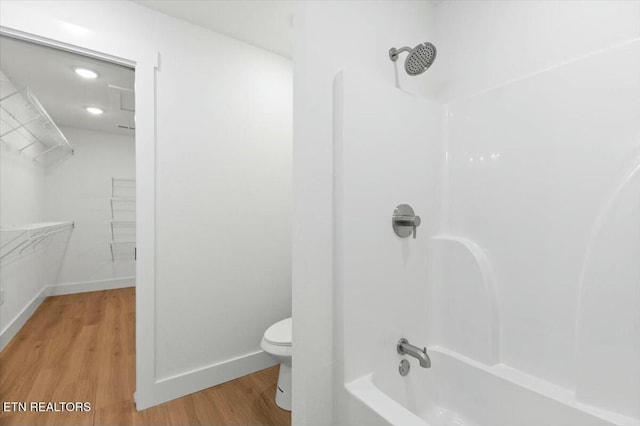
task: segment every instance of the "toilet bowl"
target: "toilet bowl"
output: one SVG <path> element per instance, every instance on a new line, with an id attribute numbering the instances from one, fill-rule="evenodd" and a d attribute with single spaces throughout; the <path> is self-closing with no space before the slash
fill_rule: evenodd
<path id="1" fill-rule="evenodd" d="M 291 376 L 292 354 L 292 318 L 288 318 L 271 325 L 265 332 L 261 344 L 261 348 L 280 363 L 279 375 L 275 401 L 278 406 L 284 410 L 291 411 Z"/>

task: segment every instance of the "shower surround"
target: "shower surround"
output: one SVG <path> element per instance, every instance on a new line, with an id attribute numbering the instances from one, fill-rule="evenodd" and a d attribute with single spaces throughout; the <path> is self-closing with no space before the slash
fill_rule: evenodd
<path id="1" fill-rule="evenodd" d="M 335 416 L 337 424 L 508 426 L 569 425 L 640 425 L 640 161 L 640 2 L 585 2 L 442 2 L 437 6 L 438 57 L 432 68 L 417 78 L 434 79 L 430 98 L 402 92 L 392 82 L 365 76 L 362 71 L 347 68 L 334 78 L 334 127 L 334 317 Z M 390 225 L 394 207 L 409 203 L 422 219 L 416 239 L 398 239 Z M 472 17 L 492 19 L 491 15 L 513 18 L 472 43 L 454 32 Z M 395 347 L 400 337 L 428 350 L 432 368 L 420 368 L 415 360 L 398 354 Z M 508 49 L 540 34 L 531 27 L 544 20 L 551 33 L 529 52 Z M 502 39 L 479 58 L 473 47 L 513 31 L 513 40 Z M 600 15 L 605 32 L 577 42 Z M 413 365 L 407 377 L 399 375 L 398 365 L 405 357 Z M 527 69 L 515 59 L 528 53 L 527 61 L 540 61 Z M 571 16 L 577 23 L 572 34 L 561 28 Z M 501 63 L 495 55 L 500 49 L 511 54 Z M 566 36 L 553 41 L 553 30 Z M 460 63 L 468 52 L 466 72 Z"/>

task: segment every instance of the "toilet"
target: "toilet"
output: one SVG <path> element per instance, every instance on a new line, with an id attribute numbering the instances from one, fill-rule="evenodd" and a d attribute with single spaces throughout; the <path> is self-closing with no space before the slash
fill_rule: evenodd
<path id="1" fill-rule="evenodd" d="M 288 318 L 271 325 L 265 332 L 261 344 L 261 348 L 280 363 L 279 375 L 276 393 L 275 401 L 278 406 L 284 410 L 291 411 L 291 376 L 292 354 L 292 318 Z"/>

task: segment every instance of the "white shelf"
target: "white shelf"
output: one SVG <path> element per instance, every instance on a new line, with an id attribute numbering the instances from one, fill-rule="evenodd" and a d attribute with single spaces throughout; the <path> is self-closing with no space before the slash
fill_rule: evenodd
<path id="1" fill-rule="evenodd" d="M 112 260 L 135 260 L 135 242 L 111 242 L 111 248 Z"/>
<path id="2" fill-rule="evenodd" d="M 73 229 L 74 222 L 46 222 L 44 223 L 36 223 L 0 229 L 0 261 L 7 259 L 14 255 L 19 255 L 24 253 L 29 250 L 34 250 L 42 245 L 55 235 L 61 232 Z"/>
<path id="3" fill-rule="evenodd" d="M 136 232 L 136 221 L 111 221 L 111 228 L 112 238 L 113 242 L 135 242 Z"/>
<path id="4" fill-rule="evenodd" d="M 135 221 L 136 217 L 136 199 L 117 198 L 113 198 L 110 200 L 111 206 L 111 216 L 113 221 Z"/>
<path id="5" fill-rule="evenodd" d="M 51 118 L 30 89 L 26 87 L 0 99 L 0 139 L 14 148 L 31 156 L 35 162 L 46 162 L 54 158 L 59 160 L 73 154 L 73 148 Z"/>
<path id="6" fill-rule="evenodd" d="M 120 260 L 135 260 L 136 220 L 136 180 L 127 178 L 114 178 L 112 180 L 112 198 L 110 199 L 111 209 L 111 225 L 112 242 L 110 243 L 112 259 L 114 262 Z"/>
<path id="7" fill-rule="evenodd" d="M 135 199 L 136 193 L 136 183 L 135 179 L 112 178 L 112 197 L 116 199 Z"/>
<path id="8" fill-rule="evenodd" d="M 0 231 L 5 232 L 27 231 L 30 232 L 47 231 L 59 228 L 61 227 L 66 229 L 73 226 L 74 222 L 70 221 L 63 222 L 46 222 L 34 223 L 23 225 L 9 227 L 5 228 L 1 228 Z"/>

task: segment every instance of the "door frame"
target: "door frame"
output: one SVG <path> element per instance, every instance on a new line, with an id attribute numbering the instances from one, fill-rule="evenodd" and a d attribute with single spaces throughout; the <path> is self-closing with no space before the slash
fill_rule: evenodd
<path id="1" fill-rule="evenodd" d="M 155 336 L 155 252 L 156 192 L 155 188 L 156 176 L 156 73 L 159 69 L 159 50 L 133 42 L 113 43 L 108 40 L 85 37 L 79 26 L 77 31 L 61 31 L 52 20 L 42 19 L 25 19 L 8 13 L 3 16 L 0 35 L 71 52 L 135 69 L 135 108 L 136 226 L 136 319 L 135 324 L 136 346 L 136 390 L 133 396 L 137 409 L 141 410 L 156 405 Z"/>

